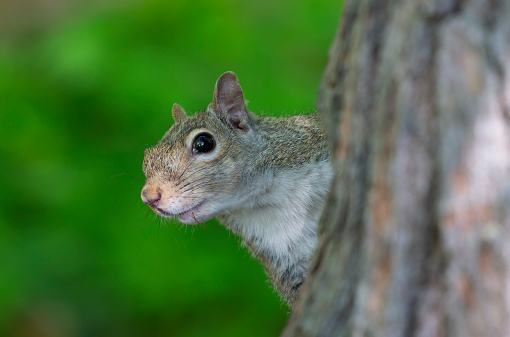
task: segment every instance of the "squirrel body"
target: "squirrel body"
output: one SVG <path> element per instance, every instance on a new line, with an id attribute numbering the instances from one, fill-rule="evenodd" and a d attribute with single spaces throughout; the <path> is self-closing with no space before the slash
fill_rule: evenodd
<path id="1" fill-rule="evenodd" d="M 261 261 L 275 288 L 291 307 L 307 274 L 308 266 L 317 244 L 317 225 L 330 187 L 332 176 L 331 157 L 327 138 L 318 114 L 283 117 L 270 117 L 260 116 L 247 110 L 241 88 L 234 73 L 228 72 L 221 75 L 216 84 L 212 102 L 206 109 L 188 116 L 180 106 L 175 103 L 172 112 L 175 122 L 157 145 L 145 151 L 143 166 L 146 181 L 141 194 L 142 199 L 158 214 L 165 217 L 177 216 L 181 222 L 189 224 L 206 221 L 216 216 L 222 224 L 239 236 L 255 257 Z"/>

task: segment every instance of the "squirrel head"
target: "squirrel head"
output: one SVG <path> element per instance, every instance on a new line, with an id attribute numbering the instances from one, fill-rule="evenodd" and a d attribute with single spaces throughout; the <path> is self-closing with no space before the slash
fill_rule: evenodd
<path id="1" fill-rule="evenodd" d="M 225 72 L 216 82 L 212 103 L 204 110 L 188 116 L 182 107 L 177 104 L 173 106 L 172 113 L 175 123 L 165 134 L 158 144 L 145 150 L 143 165 L 146 181 L 141 193 L 141 199 L 158 214 L 165 217 L 177 216 L 181 222 L 189 224 L 206 221 L 240 202 L 237 192 L 250 164 L 249 158 L 254 156 L 260 149 L 257 148 L 257 136 L 252 123 L 253 115 L 247 111 L 242 91 L 237 78 L 233 72 Z"/>

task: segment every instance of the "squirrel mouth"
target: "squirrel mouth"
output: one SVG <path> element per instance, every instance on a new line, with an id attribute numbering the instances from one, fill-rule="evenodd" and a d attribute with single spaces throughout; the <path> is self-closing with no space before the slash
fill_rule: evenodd
<path id="1" fill-rule="evenodd" d="M 153 207 L 154 211 L 161 216 L 170 218 L 171 217 L 177 216 L 177 217 L 181 222 L 189 224 L 193 224 L 198 223 L 197 216 L 199 215 L 196 215 L 198 212 L 200 208 L 204 203 L 206 201 L 202 201 L 202 202 L 183 212 L 177 213 L 170 213 L 158 207 Z"/>
<path id="2" fill-rule="evenodd" d="M 165 217 L 172 217 L 176 214 L 174 214 L 167 212 L 160 208 L 156 207 L 152 207 L 153 210 L 159 215 Z"/>
<path id="3" fill-rule="evenodd" d="M 178 218 L 181 222 L 189 224 L 195 223 L 199 223 L 195 214 L 196 212 L 197 214 L 199 210 L 202 205 L 203 205 L 205 201 L 200 202 L 200 203 L 188 210 L 180 213 L 178 214 Z"/>

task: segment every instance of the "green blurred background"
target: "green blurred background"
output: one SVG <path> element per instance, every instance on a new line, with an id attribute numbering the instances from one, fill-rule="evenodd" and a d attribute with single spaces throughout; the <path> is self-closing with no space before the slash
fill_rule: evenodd
<path id="1" fill-rule="evenodd" d="M 0 336 L 277 336 L 285 323 L 289 310 L 272 290 L 261 265 L 243 248 L 239 248 L 239 240 L 214 221 L 198 226 L 186 226 L 156 217 L 138 197 L 144 181 L 141 165 L 144 148 L 157 142 L 172 123 L 171 106 L 176 101 L 189 112 L 205 108 L 210 100 L 217 77 L 226 70 L 236 71 L 252 111 L 274 114 L 313 110 L 317 91 L 341 10 L 341 0 L 264 0 L 244 2 L 230 0 L 168 1 L 2 0 L 0 7 Z"/>

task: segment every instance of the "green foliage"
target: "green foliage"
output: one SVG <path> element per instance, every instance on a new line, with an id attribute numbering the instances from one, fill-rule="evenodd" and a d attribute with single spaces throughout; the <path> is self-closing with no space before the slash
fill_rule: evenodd
<path id="1" fill-rule="evenodd" d="M 244 248 L 239 248 L 238 239 L 213 221 L 200 226 L 187 226 L 158 218 L 141 202 L 139 195 L 144 179 L 141 167 L 144 147 L 157 142 L 171 124 L 171 106 L 176 101 L 189 112 L 205 108 L 210 100 L 216 78 L 225 71 L 234 70 L 239 77 L 251 110 L 276 113 L 313 110 L 316 93 L 326 60 L 328 47 L 334 35 L 341 5 L 338 1 L 270 1 L 244 2 L 229 0 L 172 1 L 152 0 L 89 8 L 56 21 L 40 34 L 5 36 L 0 45 L 0 227 L 0 336 L 47 336 L 39 331 L 49 331 L 52 336 L 276 336 L 286 321 L 288 309 L 271 289 L 261 266 Z"/>

